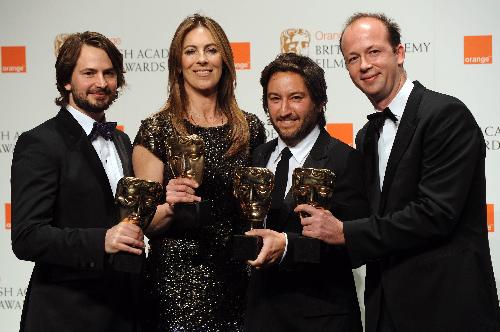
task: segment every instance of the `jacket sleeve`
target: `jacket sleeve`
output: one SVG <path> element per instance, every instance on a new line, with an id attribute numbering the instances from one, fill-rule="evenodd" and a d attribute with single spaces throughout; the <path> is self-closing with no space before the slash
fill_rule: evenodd
<path id="1" fill-rule="evenodd" d="M 427 113 L 427 117 L 419 120 L 418 131 L 410 144 L 416 144 L 417 148 L 413 148 L 414 158 L 410 158 L 394 179 L 388 202 L 392 206 L 385 214 L 344 222 L 344 234 L 351 259 L 359 264 L 377 260 L 387 256 L 410 250 L 418 250 L 438 243 L 449 237 L 454 231 L 466 205 L 473 183 L 484 181 L 484 169 L 481 175 L 481 162 L 484 166 L 485 150 L 484 140 L 480 130 L 468 109 L 459 100 L 455 99 Z M 416 177 L 415 184 L 407 179 Z"/>
<path id="2" fill-rule="evenodd" d="M 62 162 L 65 156 L 58 153 L 51 142 L 38 135 L 28 132 L 20 136 L 14 150 L 11 175 L 12 217 L 12 247 L 15 254 L 18 258 L 35 262 L 51 264 L 81 269 L 103 269 L 105 253 L 104 248 L 106 228 L 64 228 L 54 226 L 54 219 L 58 210 L 57 202 L 58 190 L 62 180 L 60 176 Z"/>

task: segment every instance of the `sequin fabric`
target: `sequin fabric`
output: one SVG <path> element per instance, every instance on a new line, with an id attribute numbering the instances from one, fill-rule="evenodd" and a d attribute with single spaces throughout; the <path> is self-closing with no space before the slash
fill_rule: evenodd
<path id="1" fill-rule="evenodd" d="M 238 209 L 232 193 L 232 179 L 235 168 L 239 166 L 247 166 L 250 160 L 249 154 L 241 153 L 231 158 L 223 157 L 230 146 L 230 129 L 228 125 L 206 128 L 193 125 L 186 121 L 186 127 L 189 133 L 199 135 L 205 142 L 205 166 L 202 184 L 197 190 L 197 195 L 208 203 L 208 215 L 200 229 L 180 235 L 168 230 L 163 235 L 150 239 L 149 254 L 146 263 L 146 292 L 150 297 L 146 310 L 150 317 L 149 322 L 156 331 L 242 331 L 244 308 L 248 276 L 245 263 L 231 261 L 229 243 L 232 234 L 240 234 L 244 226 L 239 224 Z M 172 125 L 164 113 L 159 112 L 143 121 L 133 144 L 144 146 L 165 163 L 165 139 L 175 132 Z M 250 128 L 250 152 L 259 145 L 265 142 L 265 130 L 262 122 L 253 114 L 245 113 Z M 164 176 L 166 184 L 169 180 L 167 171 Z"/>

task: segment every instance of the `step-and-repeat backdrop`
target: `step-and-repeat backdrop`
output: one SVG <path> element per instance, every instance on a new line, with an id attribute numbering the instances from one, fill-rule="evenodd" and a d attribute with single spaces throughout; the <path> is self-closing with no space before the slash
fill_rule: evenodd
<path id="1" fill-rule="evenodd" d="M 52 0 L 38 1 L 20 0 L 12 1 L 2 0 L 0 7 L 0 116 L 0 319 L 2 332 L 17 331 L 26 288 L 34 264 L 17 260 L 11 251 L 10 228 L 10 169 L 13 149 L 20 134 L 56 114 L 58 110 L 53 101 L 58 94 L 55 85 L 55 44 L 68 33 L 87 30 L 98 31 L 111 38 L 125 57 L 127 87 L 122 95 L 107 113 L 108 120 L 116 120 L 131 137 L 135 136 L 140 120 L 159 110 L 166 98 L 168 47 L 177 25 L 188 15 L 199 13 L 213 17 L 222 25 L 232 43 L 237 70 L 237 99 L 242 108 L 257 115 L 267 123 L 267 118 L 261 106 L 260 72 L 279 52 L 294 51 L 311 57 L 325 70 L 328 87 L 327 119 L 329 133 L 353 145 L 353 137 L 366 120 L 365 116 L 373 110 L 367 99 L 350 81 L 339 47 L 339 35 L 346 18 L 356 11 L 382 11 L 400 23 L 406 52 L 405 67 L 411 80 L 417 79 L 429 88 L 458 97 L 469 106 L 483 132 L 487 148 L 487 203 L 489 236 L 496 279 L 500 278 L 500 245 L 495 228 L 495 219 L 500 220 L 500 185 L 498 170 L 500 166 L 500 96 L 498 80 L 500 73 L 498 65 L 500 26 L 498 19 L 500 3 L 496 0 L 462 1 L 443 0 L 401 1 L 386 0 L 328 1 L 240 1 L 218 0 L 200 2 L 193 0 L 171 1 L 74 1 Z M 364 270 L 354 270 L 360 295 L 363 289 Z M 268 140 L 276 135 L 268 124 Z"/>

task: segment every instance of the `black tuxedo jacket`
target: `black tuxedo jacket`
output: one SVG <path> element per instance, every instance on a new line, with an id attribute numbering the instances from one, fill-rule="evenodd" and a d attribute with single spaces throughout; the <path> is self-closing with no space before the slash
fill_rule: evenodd
<path id="1" fill-rule="evenodd" d="M 290 190 L 285 198 L 279 220 L 267 226 L 271 229 L 287 233 L 288 241 L 287 253 L 284 260 L 280 265 L 260 270 L 253 270 L 248 291 L 248 302 L 245 326 L 245 331 L 253 332 L 262 331 L 362 331 L 360 315 L 351 265 L 345 248 L 324 245 L 320 264 L 298 264 L 293 261 L 296 240 L 302 231 L 300 220 L 293 210 L 295 206 Z M 361 158 L 357 151 L 336 139 L 330 137 L 323 128 L 303 166 L 314 168 L 328 168 L 336 174 L 336 180 L 331 211 L 341 219 L 351 219 L 355 216 L 361 217 L 368 215 L 368 205 L 364 194 Z M 266 167 L 269 158 L 277 144 L 277 138 L 257 148 L 253 155 L 253 166 Z"/>
<path id="2" fill-rule="evenodd" d="M 133 277 L 112 271 L 108 264 L 104 249 L 105 234 L 118 220 L 118 213 L 108 179 L 98 155 L 81 127 L 67 110 L 62 109 L 56 116 L 35 128 L 20 135 L 13 154 L 11 186 L 12 194 L 12 248 L 18 258 L 35 262 L 34 267 L 24 305 L 20 331 L 135 331 L 136 283 Z M 113 140 L 121 159 L 124 175 L 132 175 L 130 140 L 126 134 L 115 129 Z"/>
<path id="3" fill-rule="evenodd" d="M 485 176 L 485 144 L 481 131 L 467 107 L 455 98 L 428 90 L 416 81 L 401 119 L 389 159 L 381 193 L 378 178 L 377 157 L 365 149 L 372 137 L 365 137 L 366 125 L 357 135 L 356 144 L 364 156 L 372 216 L 343 223 L 348 251 L 355 266 L 367 263 L 365 300 L 367 332 L 376 331 L 382 297 L 398 331 L 455 331 L 500 331 L 499 308 L 488 243 L 486 218 Z"/>

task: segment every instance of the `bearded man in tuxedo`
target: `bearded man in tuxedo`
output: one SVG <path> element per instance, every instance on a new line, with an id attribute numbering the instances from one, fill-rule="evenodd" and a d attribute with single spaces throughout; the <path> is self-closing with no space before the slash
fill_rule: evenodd
<path id="1" fill-rule="evenodd" d="M 125 84 L 122 54 L 111 41 L 99 33 L 85 32 L 70 35 L 60 48 L 55 66 L 57 85 L 60 94 L 55 103 L 61 107 L 57 115 L 40 125 L 20 135 L 13 155 L 12 172 L 12 248 L 17 257 L 35 263 L 25 300 L 21 321 L 21 331 L 138 331 L 137 314 L 139 289 L 136 276 L 115 271 L 111 262 L 112 254 L 122 252 L 142 256 L 144 244 L 142 230 L 131 222 L 118 222 L 119 214 L 113 198 L 120 177 L 132 175 L 130 141 L 127 135 L 115 128 L 116 123 L 106 123 L 104 113 L 117 97 L 118 89 Z"/>
<path id="2" fill-rule="evenodd" d="M 300 237 L 302 230 L 300 218 L 293 210 L 295 206 L 291 189 L 293 170 L 298 167 L 332 170 L 336 176 L 330 211 L 346 219 L 359 218 L 367 215 L 368 207 L 363 185 L 362 162 L 360 155 L 356 150 L 328 134 L 324 127 L 326 123 L 325 114 L 327 99 L 324 70 L 310 58 L 292 53 L 279 54 L 262 72 L 260 81 L 263 88 L 263 105 L 275 130 L 278 134 L 277 138 L 258 147 L 253 154 L 253 166 L 269 168 L 275 175 L 275 182 L 270 209 L 266 219 L 266 229 L 255 229 L 246 233 L 263 237 L 263 246 L 257 258 L 249 263 L 253 266 L 248 293 L 248 303 L 244 330 L 249 332 L 266 331 L 327 331 L 362 332 L 360 313 L 351 265 L 345 248 L 327 245 L 318 241 L 320 246 L 319 262 L 300 259 L 308 249 Z"/>

